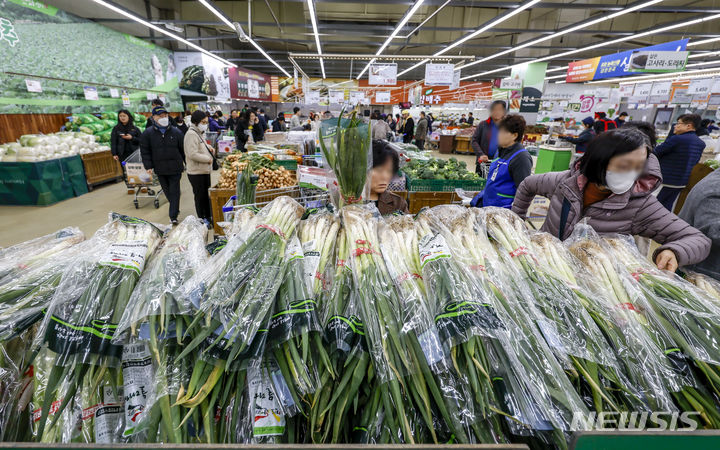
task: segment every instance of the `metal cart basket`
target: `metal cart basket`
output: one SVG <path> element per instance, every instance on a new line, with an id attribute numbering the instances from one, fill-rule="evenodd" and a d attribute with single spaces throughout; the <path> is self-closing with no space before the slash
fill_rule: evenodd
<path id="1" fill-rule="evenodd" d="M 148 174 L 142 163 L 140 151 L 136 149 L 122 164 L 125 177 L 126 188 L 135 190 L 133 204 L 137 210 L 139 207 L 139 198 L 152 198 L 155 208 L 159 208 L 159 197 L 163 192 L 161 188 L 157 189 L 152 189 L 159 186 L 159 181 L 157 177 L 154 173 L 152 175 Z"/>

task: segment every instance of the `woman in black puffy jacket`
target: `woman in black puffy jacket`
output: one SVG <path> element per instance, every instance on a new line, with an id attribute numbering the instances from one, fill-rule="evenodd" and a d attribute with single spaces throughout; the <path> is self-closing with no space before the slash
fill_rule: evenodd
<path id="1" fill-rule="evenodd" d="M 121 162 L 123 161 L 139 148 L 139 144 L 140 130 L 135 126 L 132 114 L 127 110 L 123 109 L 118 112 L 118 123 L 113 129 L 111 133 L 110 145 L 112 154 L 115 159 Z"/>

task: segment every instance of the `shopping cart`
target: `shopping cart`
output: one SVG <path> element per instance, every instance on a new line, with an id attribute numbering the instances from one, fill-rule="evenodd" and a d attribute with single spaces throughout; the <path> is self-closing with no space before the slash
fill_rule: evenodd
<path id="1" fill-rule="evenodd" d="M 162 189 L 152 189 L 159 186 L 159 180 L 155 174 L 148 174 L 147 170 L 143 167 L 140 151 L 136 149 L 122 164 L 125 175 L 125 181 L 127 188 L 135 190 L 133 203 L 136 209 L 139 209 L 139 198 L 152 198 L 155 208 L 159 208 L 159 196 L 163 193 Z"/>

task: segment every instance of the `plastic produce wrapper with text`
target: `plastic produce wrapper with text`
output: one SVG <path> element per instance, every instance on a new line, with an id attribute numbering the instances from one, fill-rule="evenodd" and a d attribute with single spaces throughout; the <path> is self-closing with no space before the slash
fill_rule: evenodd
<path id="1" fill-rule="evenodd" d="M 606 237 L 605 241 L 614 260 L 627 271 L 643 293 L 646 304 L 654 313 L 649 317 L 654 328 L 665 330 L 678 348 L 666 353 L 679 358 L 681 354 L 687 357 L 687 364 L 691 359 L 696 369 L 695 376 L 703 375 L 708 380 L 706 384 L 716 395 L 720 395 L 720 308 L 710 297 L 687 281 L 672 273 L 659 270 L 641 255 L 629 237 Z M 696 410 L 703 411 L 705 424 L 714 428 L 720 426 L 720 413 L 714 404 L 712 395 L 703 388 L 683 388 L 684 398 L 676 394 L 676 398 L 682 409 L 686 410 L 698 403 L 703 407 Z"/>
<path id="2" fill-rule="evenodd" d="M 303 249 L 297 236 L 293 236 L 289 240 L 285 255 L 285 273 L 276 297 L 276 302 L 268 333 L 268 345 L 272 347 L 275 359 L 288 386 L 296 407 L 301 411 L 309 408 L 314 401 L 314 393 L 320 384 L 319 373 L 322 369 L 327 370 L 334 378 L 334 372 L 322 340 L 321 327 L 317 314 L 317 302 L 305 282 Z"/>
<path id="3" fill-rule="evenodd" d="M 319 138 L 324 157 L 336 177 L 340 195 L 335 204 L 338 207 L 357 203 L 367 198 L 369 191 L 369 174 L 372 167 L 372 146 L 370 125 L 366 123 L 352 111 L 350 118 L 329 119 L 321 122 L 319 130 Z"/>
<path id="4" fill-rule="evenodd" d="M 77 259 L 82 259 L 85 253 L 92 250 L 92 244 L 88 240 L 63 249 L 49 257 L 35 262 L 32 267 L 8 276 L 0 287 L 0 342 L 11 339 L 41 320 L 44 316 L 43 311 L 47 308 L 64 273 L 74 266 Z"/>
<path id="5" fill-rule="evenodd" d="M 116 342 L 122 343 L 126 337 L 125 331 L 129 330 L 131 335 L 140 336 L 145 339 L 173 334 L 182 335 L 184 321 L 175 322 L 178 317 L 191 314 L 191 305 L 182 302 L 180 291 L 182 286 L 196 271 L 205 266 L 209 256 L 205 247 L 207 229 L 203 222 L 193 216 L 189 216 L 169 232 L 149 262 L 131 297 L 118 326 L 115 338 Z"/>
<path id="6" fill-rule="evenodd" d="M 465 343 L 459 340 L 452 358 L 460 367 L 473 367 L 477 380 L 474 389 L 476 401 L 490 410 L 501 410 L 514 418 L 507 421 L 511 433 L 521 435 L 533 434 L 543 439 L 549 439 L 545 432 L 556 433 L 556 442 L 565 442 L 561 432 L 571 430 L 573 413 L 587 411 L 561 368 L 523 310 L 517 289 L 512 280 L 519 276 L 515 273 L 508 273 L 501 271 L 509 261 L 493 264 L 492 253 L 488 248 L 487 238 L 475 232 L 474 219 L 464 207 L 435 207 L 422 213 L 420 217 L 425 229 L 423 235 L 442 238 L 443 249 L 435 251 L 436 259 L 425 266 L 436 266 L 439 261 L 454 261 L 457 255 L 462 255 L 452 264 L 456 267 L 452 272 L 465 274 L 464 284 L 470 286 L 473 297 L 466 297 L 454 302 L 461 302 L 462 308 L 441 309 L 439 316 L 448 321 L 454 321 L 457 329 L 467 329 L 467 326 L 456 326 L 468 316 L 476 316 L 479 323 L 471 326 Z M 461 242 L 444 224 L 465 229 L 468 237 L 478 244 L 471 252 Z M 427 284 L 432 287 L 430 270 L 423 270 Z M 442 281 L 442 277 L 436 277 L 438 286 L 452 284 Z M 488 393 L 487 382 L 492 382 L 492 392 Z M 475 352 L 478 356 L 468 357 L 469 350 Z M 463 296 L 461 291 L 453 295 L 459 299 Z M 493 392 L 499 396 L 499 402 L 494 399 Z M 501 407 L 493 406 L 496 401 Z M 483 364 L 475 364 L 476 359 Z M 423 252 L 421 243 L 421 262 Z"/>
<path id="7" fill-rule="evenodd" d="M 441 343 L 438 331 L 426 297 L 425 287 L 421 273 L 417 231 L 414 221 L 409 215 L 386 216 L 379 224 L 380 248 L 390 276 L 394 283 L 402 303 L 404 320 L 403 332 L 410 347 L 407 351 L 416 353 L 417 362 L 443 421 L 457 441 L 463 443 L 478 441 L 486 443 L 494 443 L 498 441 L 497 437 L 476 420 L 471 396 L 467 385 L 467 381 L 462 374 L 451 372 L 450 361 Z"/>
<path id="8" fill-rule="evenodd" d="M 42 435 L 47 423 L 47 418 L 56 393 L 57 389 L 67 385 L 68 389 L 60 403 L 56 417 L 68 408 L 81 407 L 83 401 L 72 398 L 79 394 L 84 382 L 104 376 L 104 372 L 117 372 L 123 347 L 112 343 L 114 332 L 127 305 L 133 289 L 144 268 L 146 259 L 153 253 L 160 240 L 161 233 L 156 227 L 146 221 L 113 213 L 108 223 L 96 232 L 91 241 L 92 246 L 65 274 L 54 295 L 36 338 L 35 347 L 46 346 L 55 358 L 48 376 L 45 396 L 37 434 Z M 111 377 L 111 382 L 115 382 L 119 377 Z"/>
<path id="9" fill-rule="evenodd" d="M 591 312 L 613 346 L 629 377 L 643 394 L 650 411 L 698 411 L 687 408 L 692 404 L 695 408 L 703 405 L 694 402 L 704 397 L 688 360 L 680 350 L 667 329 L 657 326 L 657 318 L 651 307 L 647 304 L 642 291 L 626 268 L 616 261 L 607 243 L 588 225 L 579 224 L 566 242 L 573 254 L 580 260 L 587 270 L 581 279 L 593 291 Z"/>
<path id="10" fill-rule="evenodd" d="M 261 326 L 268 323 L 276 294 L 282 280 L 284 258 L 287 241 L 294 232 L 304 209 L 294 200 L 283 196 L 272 201 L 258 213 L 254 231 L 245 241 L 239 234 L 232 237 L 222 252 L 183 286 L 182 295 L 191 301 L 195 308 L 194 317 L 186 332 L 192 339 L 180 356 L 186 357 L 201 346 L 204 353 L 213 348 L 226 353 L 223 358 L 228 369 L 237 357 L 249 350 Z"/>

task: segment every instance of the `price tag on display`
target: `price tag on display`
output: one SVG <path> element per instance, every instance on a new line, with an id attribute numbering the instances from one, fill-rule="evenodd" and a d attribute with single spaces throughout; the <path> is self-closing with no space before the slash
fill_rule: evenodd
<path id="1" fill-rule="evenodd" d="M 706 95 L 710 94 L 714 83 L 714 79 L 710 78 L 705 79 L 695 79 L 691 80 L 688 89 L 688 93 L 693 95 L 702 94 Z"/>
<path id="2" fill-rule="evenodd" d="M 86 86 L 82 89 L 84 89 L 84 95 L 86 100 L 97 100 L 99 99 L 98 95 L 97 88 L 93 86 Z"/>
<path id="3" fill-rule="evenodd" d="M 459 70 L 455 70 L 454 72 L 453 83 L 450 87 L 450 90 L 454 90 L 458 89 L 460 85 L 461 71 Z"/>
<path id="4" fill-rule="evenodd" d="M 27 79 L 25 81 L 27 89 L 28 92 L 41 93 L 42 89 L 40 81 L 36 80 L 33 80 Z"/>
<path id="5" fill-rule="evenodd" d="M 596 88 L 595 91 L 595 97 L 600 98 L 609 98 L 610 96 L 610 88 Z"/>
<path id="6" fill-rule="evenodd" d="M 523 81 L 521 79 L 507 78 L 501 80 L 500 85 L 500 89 L 507 90 L 521 90 L 523 85 Z"/>
<path id="7" fill-rule="evenodd" d="M 453 84 L 454 76 L 454 64 L 435 64 L 429 63 L 425 65 L 425 85 L 433 86 L 434 85 L 450 86 Z"/>
<path id="8" fill-rule="evenodd" d="M 369 69 L 368 85 L 397 85 L 397 64 L 372 64 Z"/>
<path id="9" fill-rule="evenodd" d="M 329 100 L 331 104 L 341 104 L 345 102 L 345 94 L 343 90 L 330 90 L 329 93 Z"/>
<path id="10" fill-rule="evenodd" d="M 116 98 L 120 97 L 118 89 L 114 88 L 110 88 L 109 90 L 111 99 L 112 98 Z"/>
<path id="11" fill-rule="evenodd" d="M 653 85 L 652 83 L 639 83 L 635 85 L 633 93 L 633 97 L 646 97 L 651 94 L 650 93 Z"/>
<path id="12" fill-rule="evenodd" d="M 122 102 L 123 106 L 129 107 L 131 103 L 130 102 L 130 98 L 129 94 L 127 90 L 123 90 L 122 93 Z"/>
<path id="13" fill-rule="evenodd" d="M 627 84 L 625 85 L 620 85 L 619 90 L 621 96 L 623 97 L 627 97 L 632 95 L 635 86 L 632 84 Z"/>
<path id="14" fill-rule="evenodd" d="M 308 104 L 318 104 L 320 100 L 320 92 L 318 91 L 306 91 L 305 94 L 305 103 Z"/>
<path id="15" fill-rule="evenodd" d="M 672 81 L 666 81 L 662 82 L 654 82 L 651 89 L 650 96 L 668 96 L 672 85 Z"/>
<path id="16" fill-rule="evenodd" d="M 376 102 L 379 103 L 390 103 L 391 99 L 391 93 L 388 91 L 385 91 L 381 92 L 376 92 Z"/>

